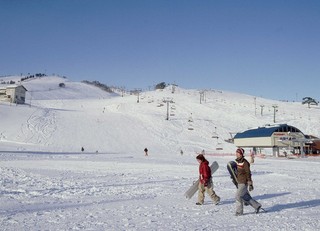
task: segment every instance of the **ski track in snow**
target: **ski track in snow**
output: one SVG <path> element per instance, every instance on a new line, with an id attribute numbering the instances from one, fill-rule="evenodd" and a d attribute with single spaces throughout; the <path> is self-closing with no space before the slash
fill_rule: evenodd
<path id="1" fill-rule="evenodd" d="M 39 144 L 43 145 L 47 145 L 47 146 L 51 144 L 51 142 L 50 138 L 55 131 L 56 129 L 56 114 L 54 110 L 45 108 L 41 108 L 34 111 L 27 120 L 26 124 L 22 124 L 21 131 L 24 137 L 24 142 L 29 143 Z"/>

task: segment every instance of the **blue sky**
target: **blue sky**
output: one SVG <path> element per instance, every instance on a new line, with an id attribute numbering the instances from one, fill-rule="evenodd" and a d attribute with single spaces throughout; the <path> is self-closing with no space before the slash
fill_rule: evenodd
<path id="1" fill-rule="evenodd" d="M 305 95 L 319 99 L 320 73 L 320 0 L 213 0 L 209 1 L 175 0 L 53 0 L 0 0 L 0 76 L 32 73 L 60 74 L 74 81 L 89 80 L 97 80 L 108 85 L 123 86 L 129 89 L 139 88 L 147 89 L 160 82 L 175 83 L 184 88 L 197 89 L 215 89 L 239 92 L 272 99 L 301 100 Z"/>

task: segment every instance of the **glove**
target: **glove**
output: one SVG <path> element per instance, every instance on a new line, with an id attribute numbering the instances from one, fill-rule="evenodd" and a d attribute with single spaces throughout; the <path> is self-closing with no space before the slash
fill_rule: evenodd
<path id="1" fill-rule="evenodd" d="M 249 191 L 253 191 L 254 188 L 253 185 L 249 185 Z"/>
<path id="2" fill-rule="evenodd" d="M 205 182 L 204 185 L 206 188 L 208 186 L 208 182 Z"/>

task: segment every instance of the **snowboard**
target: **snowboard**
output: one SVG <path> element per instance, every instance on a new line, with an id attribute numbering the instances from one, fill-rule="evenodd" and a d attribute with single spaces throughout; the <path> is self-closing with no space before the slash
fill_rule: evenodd
<path id="1" fill-rule="evenodd" d="M 199 178 L 198 180 L 194 182 L 191 186 L 185 193 L 186 194 L 184 194 L 187 199 L 191 199 L 193 196 L 198 190 L 199 182 Z M 211 174 L 212 174 L 218 170 L 219 166 L 217 162 L 215 161 L 211 164 L 210 168 L 211 170 Z"/>
<path id="2" fill-rule="evenodd" d="M 235 161 L 230 161 L 229 163 L 228 161 L 227 168 L 227 169 L 229 173 L 233 183 L 234 183 L 237 188 L 238 188 L 238 184 L 236 174 L 237 169 L 237 165 Z"/>

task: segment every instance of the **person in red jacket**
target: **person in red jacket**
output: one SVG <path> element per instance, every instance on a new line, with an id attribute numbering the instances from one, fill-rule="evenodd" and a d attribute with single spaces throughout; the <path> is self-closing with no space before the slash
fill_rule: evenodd
<path id="1" fill-rule="evenodd" d="M 199 173 L 198 200 L 197 205 L 203 205 L 206 191 L 209 196 L 213 200 L 214 204 L 218 204 L 220 202 L 220 198 L 215 192 L 213 189 L 213 184 L 212 179 L 211 170 L 209 166 L 209 162 L 205 159 L 204 155 L 200 154 L 196 157 L 196 158 L 199 164 Z"/>

